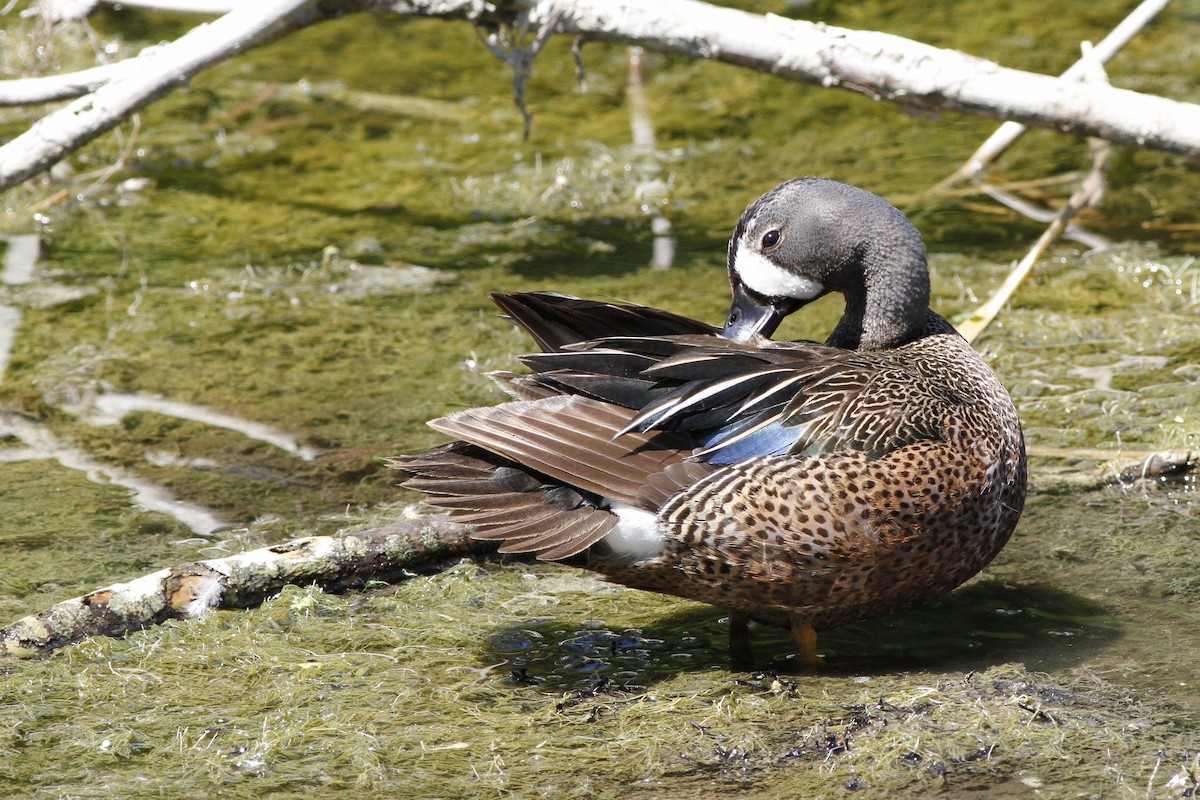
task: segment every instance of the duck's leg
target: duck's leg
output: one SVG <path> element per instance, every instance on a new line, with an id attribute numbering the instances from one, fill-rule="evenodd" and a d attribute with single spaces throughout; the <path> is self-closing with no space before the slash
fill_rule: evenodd
<path id="1" fill-rule="evenodd" d="M 796 657 L 797 666 L 810 667 L 817 667 L 823 665 L 823 659 L 817 652 L 817 634 L 815 628 L 808 622 L 796 616 L 791 617 L 791 631 Z"/>
<path id="2" fill-rule="evenodd" d="M 731 669 L 736 671 L 747 670 L 753 667 L 754 660 L 750 644 L 749 629 L 749 617 L 744 612 L 731 610 L 729 614 L 729 649 Z"/>

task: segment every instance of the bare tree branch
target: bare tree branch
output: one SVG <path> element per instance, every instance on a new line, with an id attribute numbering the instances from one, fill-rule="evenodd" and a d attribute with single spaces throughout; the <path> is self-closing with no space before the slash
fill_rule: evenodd
<path id="1" fill-rule="evenodd" d="M 608 0 L 512 0 L 531 30 L 553 12 L 555 33 L 642 46 L 647 49 L 721 61 L 798 80 L 851 90 L 924 112 L 952 111 L 1020 123 L 1200 158 L 1200 106 L 1098 84 L 1082 83 L 1002 67 L 986 60 L 883 33 L 854 30 L 713 6 L 694 0 L 658 0 L 653 3 L 612 2 Z M 471 19 L 482 25 L 507 23 L 500 13 L 481 13 L 479 0 L 402 0 L 378 4 L 397 13 L 453 19 Z"/>
<path id="2" fill-rule="evenodd" d="M 284 33 L 323 19 L 317 0 L 263 0 L 249 4 L 213 22 L 200 25 L 170 44 L 146 51 L 117 73 L 117 77 L 89 94 L 38 121 L 27 131 L 0 148 L 0 191 L 40 172 L 185 81 L 194 74 L 228 56 L 266 42 Z"/>
<path id="3" fill-rule="evenodd" d="M 115 635 L 180 618 L 197 617 L 214 608 L 247 608 L 260 604 L 287 585 L 317 584 L 332 592 L 360 586 L 372 581 L 395 581 L 450 560 L 493 552 L 496 544 L 469 539 L 467 527 L 448 521 L 445 515 L 435 515 L 342 535 L 304 538 L 227 557 L 179 565 L 70 599 L 0 629 L 0 656 L 29 656 L 44 653 L 90 636 Z"/>
<path id="4" fill-rule="evenodd" d="M 1097 45 L 1089 49 L 1085 48 L 1085 55 L 1062 74 L 1061 81 L 1084 80 L 1090 68 L 1107 63 L 1114 56 L 1144 27 L 1165 8 L 1170 0 L 1145 0 L 1132 12 Z M 942 191 L 972 178 L 977 175 L 1011 146 L 1029 128 L 1017 122 L 1009 121 L 999 127 L 964 163 L 957 171 L 937 184 L 931 191 L 935 192 Z"/>
<path id="5" fill-rule="evenodd" d="M 1001 67 L 992 62 L 883 33 L 854 30 L 712 6 L 698 0 L 657 0 L 653 4 L 600 0 L 515 0 L 495 4 L 477 0 L 275 0 L 242 5 L 209 25 L 200 26 L 175 42 L 137 57 L 127 73 L 121 64 L 110 81 L 83 99 L 39 121 L 27 133 L 0 148 L 0 191 L 38 172 L 213 62 L 264 42 L 284 32 L 338 13 L 367 10 L 473 22 L 491 36 L 500 31 L 538 31 L 538 40 L 554 33 L 641 46 L 652 50 L 718 60 L 785 77 L 859 92 L 919 111 L 951 111 L 1016 122 L 1200 158 L 1200 106 L 1093 83 L 1083 83 Z M 105 75 L 90 71 L 49 84 L 60 98 L 74 80 L 75 91 L 86 91 Z M 37 92 L 26 85 L 9 91 Z"/>

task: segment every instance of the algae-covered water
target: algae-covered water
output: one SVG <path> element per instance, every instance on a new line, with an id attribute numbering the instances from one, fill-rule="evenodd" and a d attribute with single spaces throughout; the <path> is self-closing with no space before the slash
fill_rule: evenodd
<path id="1" fill-rule="evenodd" d="M 529 94 L 534 121 L 528 142 L 509 94 L 511 78 L 466 25 L 356 15 L 317 26 L 207 72 L 54 171 L 4 196 L 0 235 L 38 237 L 36 270 L 0 284 L 0 308 L 20 317 L 0 392 L 0 615 L 6 621 L 165 565 L 228 554 L 303 534 L 330 534 L 394 519 L 412 501 L 380 459 L 438 442 L 423 421 L 450 410 L 501 398 L 482 373 L 511 366 L 529 343 L 494 315 L 487 292 L 538 288 L 636 301 L 715 321 L 725 312 L 724 242 L 744 205 L 781 179 L 812 173 L 856 183 L 895 200 L 922 229 L 931 248 L 936 310 L 951 315 L 983 301 L 1042 228 L 976 194 L 926 194 L 988 135 L 993 124 L 955 116 L 921 120 L 862 96 L 794 84 L 724 66 L 650 55 L 645 90 L 658 147 L 649 154 L 630 145 L 626 50 L 590 42 L 583 49 L 588 91 L 578 90 L 569 42 L 552 42 L 538 61 Z M 1064 241 L 978 343 L 1018 402 L 1031 448 L 1077 456 L 1032 458 L 1031 495 L 1014 541 L 980 577 L 936 604 L 824 635 L 825 670 L 794 675 L 786 634 L 755 630 L 760 672 L 730 672 L 720 610 L 607 585 L 567 567 L 511 561 L 468 564 L 346 597 L 295 586 L 262 607 L 71 646 L 49 658 L 0 664 L 0 791 L 7 796 L 68 797 L 446 797 L 871 796 L 1193 797 L 1200 773 L 1200 499 L 1188 477 L 1115 485 L 1096 478 L 1097 455 L 1193 446 L 1200 431 L 1200 281 L 1196 165 L 1177 157 L 1117 149 L 1104 204 L 1081 221 L 1117 245 L 1097 255 Z M 1059 72 L 1129 10 L 1124 3 L 909 4 L 744 2 L 743 7 L 898 33 L 1038 71 Z M 0 27 L 1 77 L 77 68 L 180 34 L 192 20 L 103 7 L 90 20 L 47 33 L 12 11 Z M 1114 84 L 1200 102 L 1200 17 L 1195 3 L 1180 3 L 1109 65 Z M 1034 199 L 1060 203 L 1073 185 L 1046 180 L 1091 163 L 1081 140 L 1033 131 L 1004 159 L 997 175 Z M 670 220 L 678 248 L 671 270 L 651 270 L 650 202 Z M 823 301 L 790 320 L 781 335 L 821 338 L 836 318 L 837 304 Z M 154 510 L 126 484 L 157 486 L 203 518 Z M 0 137 L 18 134 L 40 109 L 0 114 Z"/>

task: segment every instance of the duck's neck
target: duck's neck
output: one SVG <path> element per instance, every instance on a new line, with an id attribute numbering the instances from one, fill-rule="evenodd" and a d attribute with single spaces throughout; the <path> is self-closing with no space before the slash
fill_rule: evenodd
<path id="1" fill-rule="evenodd" d="M 915 243 L 895 243 L 884 252 L 863 253 L 862 271 L 855 270 L 854 274 L 863 276 L 862 281 L 842 288 L 846 303 L 843 316 L 826 343 L 845 349 L 864 350 L 879 350 L 895 348 L 918 338 L 923 334 L 929 304 L 930 286 L 923 246 L 918 239 Z"/>

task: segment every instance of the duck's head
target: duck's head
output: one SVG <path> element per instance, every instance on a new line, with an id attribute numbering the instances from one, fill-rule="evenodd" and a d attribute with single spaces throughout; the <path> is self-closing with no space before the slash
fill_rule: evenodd
<path id="1" fill-rule="evenodd" d="M 734 298 L 722 336 L 737 341 L 746 341 L 758 334 L 770 336 L 785 316 L 832 291 L 846 296 L 846 312 L 829 343 L 856 349 L 890 348 L 921 335 L 929 303 L 929 283 L 924 247 L 919 233 L 897 208 L 870 192 L 835 181 L 816 178 L 802 178 L 784 182 L 747 206 L 728 245 L 728 274 Z"/>

